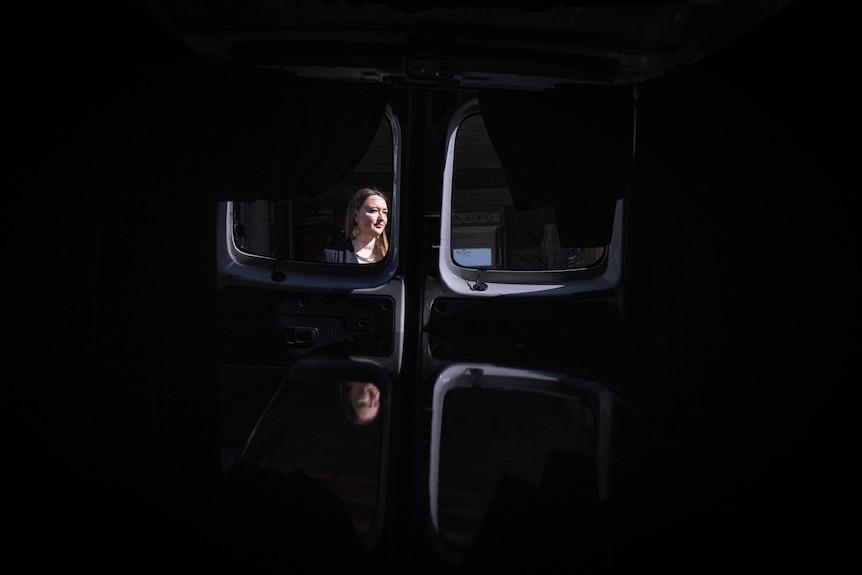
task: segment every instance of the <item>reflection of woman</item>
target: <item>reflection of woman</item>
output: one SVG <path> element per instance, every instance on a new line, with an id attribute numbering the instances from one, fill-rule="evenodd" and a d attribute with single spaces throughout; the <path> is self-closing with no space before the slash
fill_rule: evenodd
<path id="1" fill-rule="evenodd" d="M 382 192 L 373 188 L 361 188 L 352 198 L 348 204 L 345 216 L 345 233 L 347 237 L 334 245 L 323 249 L 318 256 L 318 261 L 334 263 L 373 263 L 382 260 L 388 250 L 388 239 L 385 232 L 388 222 L 388 201 Z"/>
<path id="2" fill-rule="evenodd" d="M 360 425 L 369 423 L 376 419 L 379 411 L 380 401 L 380 390 L 377 385 L 371 382 L 345 381 L 340 383 L 339 390 L 339 397 L 341 406 L 345 414 L 350 421 Z"/>

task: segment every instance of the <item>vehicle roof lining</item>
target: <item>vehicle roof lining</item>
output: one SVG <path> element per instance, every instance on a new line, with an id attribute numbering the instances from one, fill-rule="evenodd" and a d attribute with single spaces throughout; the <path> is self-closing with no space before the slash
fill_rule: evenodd
<path id="1" fill-rule="evenodd" d="M 237 43 L 327 42 L 348 42 L 388 45 L 396 55 L 407 37 L 435 36 L 446 39 L 461 52 L 482 46 L 514 53 L 557 54 L 566 57 L 593 56 L 617 61 L 618 74 L 611 80 L 615 83 L 639 82 L 695 63 L 765 21 L 794 0 L 723 0 L 708 2 L 701 0 L 625 1 L 541 0 L 537 3 L 518 0 L 293 0 L 286 2 L 255 0 L 240 3 L 187 0 L 135 0 L 135 4 L 162 26 L 198 52 L 216 60 L 227 61 Z M 402 56 L 413 55 L 408 41 Z M 530 58 L 531 64 L 541 63 L 542 58 Z M 373 59 L 364 64 L 374 68 Z"/>

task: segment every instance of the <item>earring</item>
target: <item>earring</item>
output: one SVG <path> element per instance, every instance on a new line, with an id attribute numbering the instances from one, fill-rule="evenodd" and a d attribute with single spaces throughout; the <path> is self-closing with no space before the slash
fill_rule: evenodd
<path id="1" fill-rule="evenodd" d="M 356 239 L 356 238 L 358 234 L 358 225 L 354 222 L 353 228 L 351 234 L 352 239 Z"/>

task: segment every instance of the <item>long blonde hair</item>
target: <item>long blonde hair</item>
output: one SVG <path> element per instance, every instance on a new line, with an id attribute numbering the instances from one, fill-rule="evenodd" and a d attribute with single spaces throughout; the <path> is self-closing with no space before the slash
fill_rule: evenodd
<path id="1" fill-rule="evenodd" d="M 353 196 L 349 202 L 346 209 L 344 231 L 347 239 L 354 239 L 357 225 L 353 215 L 365 202 L 368 197 L 376 195 L 382 198 L 386 203 L 388 210 L 389 206 L 388 199 L 383 192 L 375 188 L 370 188 L 366 187 L 358 190 Z M 387 217 L 387 225 L 383 232 L 376 241 L 373 250 L 373 254 L 375 261 L 379 261 L 383 259 L 389 250 L 388 235 L 389 220 Z"/>

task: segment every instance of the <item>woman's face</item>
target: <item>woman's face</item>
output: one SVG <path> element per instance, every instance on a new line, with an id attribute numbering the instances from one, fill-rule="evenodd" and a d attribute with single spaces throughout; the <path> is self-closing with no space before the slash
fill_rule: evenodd
<path id="1" fill-rule="evenodd" d="M 347 382 L 348 387 L 347 392 L 350 403 L 360 421 L 369 421 L 375 419 L 378 413 L 380 401 L 380 390 L 376 385 L 370 382 Z"/>
<path id="2" fill-rule="evenodd" d="M 385 199 L 378 195 L 370 195 L 365 201 L 354 213 L 354 217 L 359 231 L 358 237 L 370 239 L 381 235 L 385 229 L 388 221 L 388 207 Z"/>

